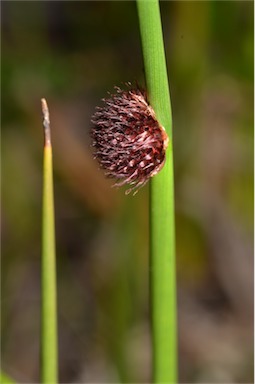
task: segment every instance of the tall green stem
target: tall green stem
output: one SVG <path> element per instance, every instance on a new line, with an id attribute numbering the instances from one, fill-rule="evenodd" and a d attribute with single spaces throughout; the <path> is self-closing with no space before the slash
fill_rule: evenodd
<path id="1" fill-rule="evenodd" d="M 42 236 L 42 297 L 41 352 L 41 382 L 47 384 L 54 384 L 58 382 L 57 373 L 57 320 L 56 297 L 56 272 L 55 249 L 54 205 L 53 190 L 52 159 L 52 150 L 50 132 L 50 125 L 48 108 L 45 100 L 42 98 L 42 107 L 44 119 L 44 135 L 45 139 L 44 150 L 43 179 Z"/>
<path id="2" fill-rule="evenodd" d="M 157 0 L 137 0 L 138 12 L 144 60 L 147 88 L 149 100 L 156 114 L 158 120 L 165 129 L 169 137 L 169 144 L 166 155 L 166 162 L 161 172 L 151 180 L 150 197 L 150 272 L 152 320 L 153 368 L 153 382 L 158 383 L 177 383 L 177 351 L 176 300 L 175 253 L 174 195 L 173 155 L 171 106 L 161 24 L 159 4 Z"/>

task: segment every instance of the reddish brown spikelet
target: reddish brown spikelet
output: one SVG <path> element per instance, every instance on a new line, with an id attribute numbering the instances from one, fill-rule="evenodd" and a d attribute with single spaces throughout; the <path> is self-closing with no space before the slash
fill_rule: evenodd
<path id="1" fill-rule="evenodd" d="M 131 185 L 131 188 L 126 191 L 126 194 L 135 189 L 137 190 L 146 184 L 149 178 L 157 174 L 163 166 L 165 161 L 165 153 L 168 143 L 168 137 L 164 129 L 157 121 L 153 110 L 146 100 L 145 92 L 139 89 L 129 89 L 125 90 L 115 87 L 117 93 L 110 95 L 109 99 L 103 99 L 104 107 L 97 107 L 95 113 L 92 117 L 93 128 L 91 133 L 93 141 L 92 145 L 94 149 L 94 157 L 98 160 L 100 167 L 104 169 L 107 176 L 118 180 L 113 186 L 121 186 L 125 184 Z"/>

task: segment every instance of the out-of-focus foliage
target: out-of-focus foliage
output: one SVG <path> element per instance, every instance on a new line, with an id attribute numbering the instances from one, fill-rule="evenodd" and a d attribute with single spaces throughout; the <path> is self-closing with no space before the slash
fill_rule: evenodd
<path id="1" fill-rule="evenodd" d="M 19 382 L 38 382 L 39 372 L 40 251 L 41 236 L 42 134 L 40 98 L 45 96 L 50 108 L 54 149 L 59 316 L 60 382 L 148 382 L 150 378 L 150 357 L 148 279 L 148 186 L 134 196 L 124 196 L 123 190 L 113 190 L 92 159 L 89 139 L 90 117 L 102 97 L 115 86 L 130 81 L 144 85 L 143 66 L 135 2 L 116 2 L 4 1 L 2 5 L 2 191 L 2 312 L 1 333 L 3 369 Z M 161 8 L 173 112 L 176 201 L 176 223 L 180 382 L 204 382 L 247 383 L 252 381 L 253 254 L 252 250 L 253 216 L 253 3 L 240 1 L 230 2 L 196 2 L 161 2 Z"/>

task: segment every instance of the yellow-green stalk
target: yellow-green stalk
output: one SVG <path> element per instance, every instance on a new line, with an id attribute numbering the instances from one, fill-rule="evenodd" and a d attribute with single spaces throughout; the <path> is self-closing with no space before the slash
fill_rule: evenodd
<path id="1" fill-rule="evenodd" d="M 42 276 L 42 303 L 41 326 L 41 382 L 46 384 L 56 384 L 58 381 L 58 362 L 57 339 L 57 327 L 56 288 L 55 231 L 53 187 L 52 162 L 52 150 L 50 128 L 50 123 L 48 107 L 45 99 L 42 99 L 43 122 L 44 130 L 44 143 L 43 166 L 43 191 L 42 214 L 42 264 L 41 268 Z"/>

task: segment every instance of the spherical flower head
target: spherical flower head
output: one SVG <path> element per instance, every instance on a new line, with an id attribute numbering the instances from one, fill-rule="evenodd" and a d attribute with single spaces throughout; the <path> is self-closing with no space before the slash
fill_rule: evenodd
<path id="1" fill-rule="evenodd" d="M 126 194 L 133 190 L 138 191 L 138 189 L 145 185 L 150 178 L 158 173 L 164 165 L 165 159 L 165 153 L 168 143 L 168 137 L 164 129 L 158 122 L 152 107 L 147 103 L 145 92 L 140 89 L 131 89 L 128 83 L 129 88 L 125 90 L 115 87 L 116 93 L 110 95 L 109 99 L 103 99 L 104 105 L 96 108 L 96 111 L 92 117 L 93 127 L 91 133 L 94 151 L 94 157 L 98 160 L 100 167 L 104 169 L 107 176 L 116 180 L 115 186 L 121 186 L 127 184 L 131 186 L 126 192 Z"/>

